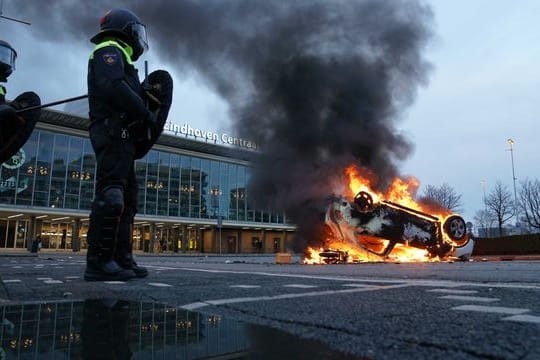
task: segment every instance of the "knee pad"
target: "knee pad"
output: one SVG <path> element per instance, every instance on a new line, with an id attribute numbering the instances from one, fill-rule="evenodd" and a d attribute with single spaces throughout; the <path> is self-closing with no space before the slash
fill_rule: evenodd
<path id="1" fill-rule="evenodd" d="M 103 190 L 101 196 L 102 204 L 104 212 L 105 212 L 112 216 L 120 216 L 124 209 L 124 199 L 123 192 L 122 188 L 118 187 L 108 187 Z"/>

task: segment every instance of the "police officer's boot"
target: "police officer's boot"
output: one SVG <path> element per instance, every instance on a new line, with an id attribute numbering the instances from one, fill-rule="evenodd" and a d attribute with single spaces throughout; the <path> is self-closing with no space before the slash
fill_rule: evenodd
<path id="1" fill-rule="evenodd" d="M 85 281 L 123 281 L 135 277 L 134 271 L 122 268 L 114 261 L 115 239 L 117 234 L 119 215 L 122 209 L 115 205 L 117 200 L 118 193 L 105 191 L 102 198 L 97 198 L 92 205 L 92 210 L 87 238 L 88 247 L 87 256 L 87 265 L 84 276 Z"/>
<path id="2" fill-rule="evenodd" d="M 132 241 L 133 227 L 133 216 L 127 209 L 120 218 L 115 255 L 115 260 L 122 268 L 133 271 L 136 277 L 141 278 L 148 276 L 148 270 L 144 267 L 138 265 L 135 261 L 132 253 L 133 245 Z"/>

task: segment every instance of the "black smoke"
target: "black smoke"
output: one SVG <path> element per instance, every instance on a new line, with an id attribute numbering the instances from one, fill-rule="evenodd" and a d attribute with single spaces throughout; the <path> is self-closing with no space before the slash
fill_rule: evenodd
<path id="1" fill-rule="evenodd" d="M 9 3 L 9 7 L 31 22 L 37 35 L 54 39 L 87 39 L 98 31 L 98 19 L 112 6 L 130 8 L 146 23 L 151 43 L 151 49 L 182 71 L 197 71 L 214 90 L 229 103 L 234 130 L 243 138 L 257 141 L 263 149 L 254 162 L 248 193 L 251 205 L 285 212 L 299 228 L 298 237 L 305 242 L 309 240 L 315 223 L 319 222 L 327 199 L 335 189 L 332 184 L 339 183 L 345 167 L 352 164 L 367 168 L 378 176 L 378 187 L 384 187 L 398 172 L 398 164 L 411 152 L 411 143 L 395 129 L 401 113 L 414 100 L 418 86 L 426 82 L 429 65 L 421 55 L 431 37 L 431 9 L 419 0 L 273 0 L 269 0 L 99 1 L 85 2 L 20 0 Z"/>

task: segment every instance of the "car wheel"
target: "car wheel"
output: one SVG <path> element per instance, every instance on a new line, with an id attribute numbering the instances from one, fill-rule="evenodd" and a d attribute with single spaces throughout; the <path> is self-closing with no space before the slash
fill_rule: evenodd
<path id="1" fill-rule="evenodd" d="M 467 233 L 466 224 L 463 218 L 456 215 L 452 215 L 446 220 L 444 224 L 444 229 L 446 233 L 452 241 L 459 242 L 459 241 L 467 238 Z"/>
<path id="2" fill-rule="evenodd" d="M 373 208 L 373 200 L 372 196 L 368 193 L 364 191 L 360 191 L 355 197 L 354 199 L 354 203 L 357 210 L 363 212 L 367 212 L 372 210 Z"/>

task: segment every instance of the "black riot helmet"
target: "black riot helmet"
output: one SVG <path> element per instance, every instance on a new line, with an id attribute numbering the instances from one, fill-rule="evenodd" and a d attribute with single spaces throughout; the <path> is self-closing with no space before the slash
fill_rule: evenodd
<path id="1" fill-rule="evenodd" d="M 12 73 L 15 68 L 15 63 L 17 55 L 16 51 L 11 46 L 7 41 L 0 40 L 0 81 L 6 82 L 8 77 Z"/>
<path id="2" fill-rule="evenodd" d="M 131 56 L 131 61 L 136 61 L 148 47 L 146 31 L 146 27 L 134 13 L 126 9 L 119 8 L 110 10 L 100 19 L 100 32 L 90 39 L 93 43 L 97 44 L 107 37 L 111 37 L 118 38 L 128 44 L 133 49 L 133 53 Z"/>

